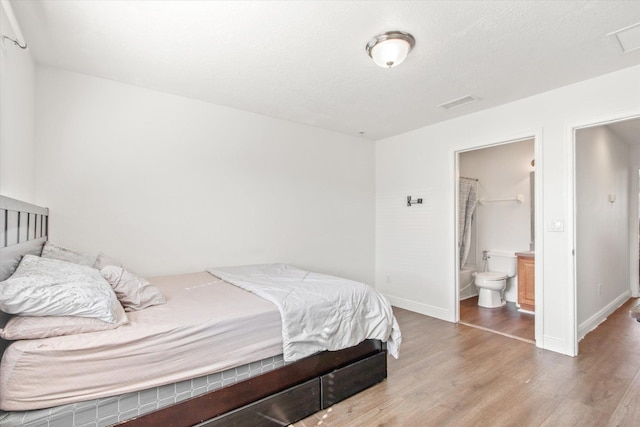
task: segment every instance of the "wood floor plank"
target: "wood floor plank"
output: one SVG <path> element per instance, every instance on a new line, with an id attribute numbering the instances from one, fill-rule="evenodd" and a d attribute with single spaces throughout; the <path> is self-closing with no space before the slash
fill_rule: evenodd
<path id="1" fill-rule="evenodd" d="M 580 343 L 580 354 L 574 358 L 539 349 L 533 344 L 459 324 L 453 324 L 404 310 L 394 308 L 403 334 L 403 341 L 399 360 L 389 358 L 387 380 L 327 409 L 296 423 L 293 427 L 450 426 L 591 426 L 640 426 L 640 324 L 628 317 L 628 308 L 638 302 L 634 299 L 626 303 Z"/>
<path id="2" fill-rule="evenodd" d="M 514 302 L 507 302 L 504 306 L 495 308 L 486 308 L 478 306 L 478 296 L 460 301 L 460 321 L 466 323 L 502 333 L 518 337 L 531 341 L 535 341 L 535 316 L 531 314 L 518 311 Z"/>
<path id="3" fill-rule="evenodd" d="M 562 406 L 552 413 L 541 425 L 545 427 L 572 426 L 596 427 L 605 425 L 608 417 L 607 414 L 592 407 L 571 399 L 567 399 L 562 402 Z M 632 426 L 635 424 L 628 424 L 627 425 Z"/>
<path id="4" fill-rule="evenodd" d="M 615 426 L 640 425 L 640 369 L 635 375 L 624 396 L 614 412 L 607 425 L 610 426 Z"/>

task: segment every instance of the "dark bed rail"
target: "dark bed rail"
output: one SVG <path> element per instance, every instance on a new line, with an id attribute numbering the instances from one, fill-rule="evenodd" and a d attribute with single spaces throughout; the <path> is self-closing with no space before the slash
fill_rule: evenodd
<path id="1" fill-rule="evenodd" d="M 377 340 L 366 340 L 358 345 L 343 350 L 319 353 L 256 377 L 216 390 L 115 425 L 126 427 L 149 427 L 153 426 L 180 427 L 199 425 L 255 425 L 253 421 L 235 423 L 228 420 L 205 422 L 221 415 L 245 407 L 250 421 L 256 411 L 248 405 L 313 380 L 319 380 L 317 392 L 305 390 L 303 394 L 295 396 L 294 406 L 272 401 L 268 406 L 280 406 L 276 412 L 286 421 L 281 423 L 275 422 L 267 425 L 286 425 L 356 393 L 386 378 L 386 345 Z M 336 388 L 338 396 L 327 396 L 323 405 L 322 388 L 320 384 L 323 378 L 331 382 L 333 386 L 324 388 Z M 306 407 L 312 408 L 316 408 L 303 415 L 295 412 L 295 408 Z M 346 375 L 340 377 L 333 374 L 345 369 Z M 284 403 L 292 397 L 284 396 Z M 324 395 L 332 393 L 324 389 Z M 286 413 L 293 409 L 295 413 Z"/>

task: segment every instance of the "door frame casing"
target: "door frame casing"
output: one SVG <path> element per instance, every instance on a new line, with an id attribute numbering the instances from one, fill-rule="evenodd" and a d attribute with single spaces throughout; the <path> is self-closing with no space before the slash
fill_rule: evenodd
<path id="1" fill-rule="evenodd" d="M 544 204 L 543 195 L 543 180 L 544 176 L 542 148 L 543 133 L 541 129 L 523 132 L 503 138 L 492 138 L 494 142 L 487 143 L 486 139 L 482 142 L 478 141 L 463 148 L 452 150 L 453 170 L 454 205 L 453 209 L 455 218 L 453 234 L 454 238 L 454 293 L 455 301 L 454 308 L 455 314 L 454 318 L 456 323 L 460 323 L 460 305 L 459 294 L 460 286 L 458 272 L 460 268 L 459 262 L 458 237 L 458 201 L 459 195 L 458 180 L 460 176 L 459 167 L 459 157 L 462 153 L 533 139 L 534 143 L 535 177 L 535 204 L 534 208 L 535 224 L 535 231 L 534 242 L 536 258 L 535 269 L 535 338 L 536 346 L 544 348 L 543 336 L 544 290 L 543 274 L 544 268 L 544 257 L 543 208 Z"/>
<path id="2" fill-rule="evenodd" d="M 579 354 L 579 340 L 577 312 L 578 297 L 577 280 L 577 259 L 576 255 L 577 237 L 576 176 L 576 136 L 578 130 L 601 126 L 634 119 L 640 119 L 640 111 L 632 111 L 632 112 L 608 114 L 600 117 L 596 117 L 566 126 L 565 132 L 567 144 L 567 174 L 568 178 L 567 199 L 567 205 L 568 219 L 567 230 L 570 234 L 569 239 L 571 246 L 569 255 L 571 260 L 568 270 L 569 281 L 571 285 L 567 296 L 567 306 L 571 308 L 570 337 L 573 344 L 572 348 L 574 357 Z M 635 223 L 633 237 L 629 243 L 629 250 L 630 256 L 629 260 L 631 296 L 638 297 L 640 292 L 638 285 L 640 278 L 637 261 L 640 236 L 638 229 L 638 213 L 630 216 L 630 225 Z M 632 180 L 632 189 L 636 190 L 630 192 L 630 199 L 635 201 L 636 212 L 640 202 L 637 197 L 640 184 L 640 178 L 637 173 Z M 632 258 L 635 252 L 636 256 L 635 263 Z"/>

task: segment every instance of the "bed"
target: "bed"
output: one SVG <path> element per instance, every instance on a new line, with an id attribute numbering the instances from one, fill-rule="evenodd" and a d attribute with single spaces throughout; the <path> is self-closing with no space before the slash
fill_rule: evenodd
<path id="1" fill-rule="evenodd" d="M 385 379 L 388 347 L 385 339 L 363 339 L 344 348 L 327 351 L 314 351 L 294 361 L 288 361 L 283 353 L 283 319 L 275 304 L 206 272 L 198 272 L 188 275 L 153 278 L 149 281 L 167 295 L 167 303 L 128 314 L 128 324 L 109 331 L 82 333 L 82 352 L 93 352 L 89 362 L 77 358 L 62 362 L 54 350 L 72 341 L 68 336 L 32 340 L 0 341 L 0 350 L 3 354 L 0 370 L 0 384 L 9 385 L 0 399 L 8 410 L 0 410 L 0 426 L 41 426 L 47 425 L 90 426 L 115 425 L 138 426 L 159 426 L 287 425 L 330 406 Z M 27 255 L 39 256 L 47 239 L 49 226 L 48 209 L 0 196 L 0 268 L 6 278 Z M 33 384 L 44 384 L 52 371 L 36 373 L 35 369 L 47 360 L 59 367 L 53 389 L 42 386 L 43 392 L 33 392 Z M 85 386 L 80 383 L 66 390 L 65 375 L 71 378 L 88 378 L 92 384 L 107 384 L 101 388 Z M 142 366 L 162 365 L 162 374 L 142 375 L 138 360 L 145 360 Z M 119 340 L 118 345 L 100 346 L 107 335 Z M 14 365 L 29 366 L 34 370 L 21 373 L 12 371 Z M 210 310 L 197 309 L 193 302 L 206 300 Z M 147 342 L 143 329 L 161 340 L 155 343 Z M 395 353 L 400 340 L 398 329 L 394 339 L 389 339 Z M 0 311 L 0 327 L 4 327 L 10 317 Z M 173 323 L 162 326 L 159 319 L 171 317 Z M 203 344 L 196 348 L 185 347 L 190 340 Z M 73 342 L 74 357 L 81 353 L 79 345 Z M 215 327 L 220 328 L 212 337 L 206 333 Z M 180 306 L 184 308 L 180 315 L 171 310 Z M 220 301 L 217 292 L 222 292 L 228 300 Z M 244 325 L 245 333 L 234 330 L 239 325 Z M 203 315 L 204 310 L 216 313 L 213 317 Z M 124 360 L 124 365 L 116 365 L 115 360 Z M 233 360 L 226 358 L 226 354 L 234 354 Z M 151 358 L 135 359 L 141 354 Z M 245 335 L 247 328 L 255 333 Z M 190 357 L 197 363 L 186 363 Z"/>

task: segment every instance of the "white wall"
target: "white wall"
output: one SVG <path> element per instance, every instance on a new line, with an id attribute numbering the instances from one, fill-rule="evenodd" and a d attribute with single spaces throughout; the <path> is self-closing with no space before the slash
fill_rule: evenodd
<path id="1" fill-rule="evenodd" d="M 250 263 L 285 262 L 370 283 L 374 280 L 374 147 L 371 141 L 93 77 L 50 68 L 37 67 L 36 189 L 38 202 L 50 208 L 51 241 L 89 253 L 104 252 L 118 258 L 140 275 L 157 275 L 202 270 L 208 267 Z"/>
<path id="2" fill-rule="evenodd" d="M 530 187 L 530 173 L 533 169 L 530 163 L 534 156 L 534 141 L 530 139 L 460 153 L 458 167 L 460 176 L 478 178 L 478 198 L 488 200 L 515 198 L 518 194 L 522 196 L 522 203 L 515 202 L 505 202 L 478 204 L 475 215 L 475 221 L 477 226 L 478 248 L 477 258 L 470 261 L 481 270 L 483 266 L 481 255 L 483 250 L 495 250 L 513 252 L 528 251 L 531 242 L 530 213 L 531 202 Z M 504 296 L 507 301 L 517 302 L 517 277 L 509 279 Z"/>
<path id="3" fill-rule="evenodd" d="M 630 275 L 631 293 L 632 297 L 638 297 L 640 293 L 640 196 L 640 135 L 638 135 L 635 141 L 627 141 L 630 145 L 630 194 L 629 202 L 630 208 L 629 218 L 630 238 L 630 246 L 629 250 L 631 263 L 629 267 Z"/>
<path id="4" fill-rule="evenodd" d="M 9 41 L 4 40 L 0 42 L 0 194 L 33 203 L 35 193 L 34 174 L 34 122 L 35 100 L 34 91 L 35 83 L 34 70 L 35 66 L 30 51 L 21 49 Z M 3 7 L 0 7 L 0 14 L 2 33 L 14 37 L 13 29 L 9 26 Z"/>
<path id="5" fill-rule="evenodd" d="M 572 127 L 640 113 L 640 65 L 498 107 L 437 124 L 376 142 L 376 284 L 397 305 L 451 321 L 456 321 L 457 299 L 455 288 L 455 225 L 454 221 L 455 151 L 536 135 L 536 191 L 538 230 L 536 238 L 536 344 L 541 347 L 568 354 L 576 354 L 575 293 L 573 275 L 573 214 Z M 425 204 L 408 208 L 401 203 L 410 190 L 415 197 L 424 197 Z M 563 221 L 563 232 L 547 232 L 546 224 L 551 220 Z"/>
<path id="6" fill-rule="evenodd" d="M 628 144 L 615 135 L 606 125 L 577 130 L 576 135 L 576 268 L 578 337 L 581 337 L 594 328 L 630 296 L 629 259 L 629 249 L 630 231 L 629 227 L 630 153 Z M 609 201 L 612 194 L 615 198 L 615 202 Z"/>

